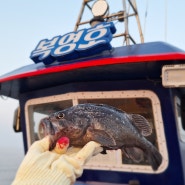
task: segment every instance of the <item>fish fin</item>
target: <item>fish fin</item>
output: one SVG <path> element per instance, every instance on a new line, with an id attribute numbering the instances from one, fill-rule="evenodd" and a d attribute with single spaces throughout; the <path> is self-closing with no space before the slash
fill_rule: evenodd
<path id="1" fill-rule="evenodd" d="M 156 148 L 156 147 L 153 146 L 153 147 L 148 150 L 147 152 L 148 160 L 151 165 L 153 170 L 156 171 L 161 164 L 162 162 L 162 156 Z"/>
<path id="2" fill-rule="evenodd" d="M 129 116 L 132 120 L 132 122 L 143 136 L 148 136 L 152 134 L 152 128 L 149 122 L 142 116 L 138 114 L 129 114 Z"/>
<path id="3" fill-rule="evenodd" d="M 135 162 L 138 163 L 144 160 L 144 154 L 143 150 L 139 149 L 141 148 L 133 147 L 129 147 L 131 148 L 126 148 L 122 149 L 122 151 L 126 156 L 126 157 L 131 159 Z"/>
<path id="4" fill-rule="evenodd" d="M 87 129 L 86 137 L 101 144 L 101 145 L 105 147 L 114 146 L 116 145 L 115 140 L 108 134 L 104 131 L 103 130 L 99 130 L 90 128 Z"/>
<path id="5" fill-rule="evenodd" d="M 102 149 L 104 150 L 100 153 L 103 154 L 107 154 L 106 149 Z"/>

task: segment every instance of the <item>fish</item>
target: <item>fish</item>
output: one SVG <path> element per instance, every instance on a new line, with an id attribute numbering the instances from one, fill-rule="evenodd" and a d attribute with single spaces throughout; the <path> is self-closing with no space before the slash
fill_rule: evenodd
<path id="1" fill-rule="evenodd" d="M 127 113 L 115 107 L 109 105 L 103 104 L 83 103 L 85 104 L 79 104 L 51 114 L 41 120 L 40 125 L 45 131 L 45 135 L 50 135 L 50 144 L 49 149 L 52 150 L 55 146 L 58 139 L 65 136 L 69 138 L 71 146 L 78 147 L 82 147 L 90 141 L 94 141 L 100 143 L 104 151 L 101 153 L 106 153 L 106 150 L 114 150 L 121 149 L 123 155 L 137 163 L 141 162 L 145 155 L 154 172 L 158 169 L 162 162 L 162 156 L 158 150 L 150 141 L 145 138 L 152 134 L 152 128 L 146 118 L 141 115 L 137 114 L 133 114 Z"/>

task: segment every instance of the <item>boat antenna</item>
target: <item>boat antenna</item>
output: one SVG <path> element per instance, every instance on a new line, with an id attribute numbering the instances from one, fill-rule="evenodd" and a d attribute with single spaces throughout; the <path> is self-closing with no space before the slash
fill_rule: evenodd
<path id="1" fill-rule="evenodd" d="M 165 38 L 165 42 L 167 42 L 167 30 L 168 16 L 168 0 L 165 0 L 165 34 L 164 32 Z"/>
<path id="2" fill-rule="evenodd" d="M 89 24 L 92 26 L 102 22 L 114 22 L 115 25 L 118 32 L 113 35 L 113 39 L 123 37 L 123 42 L 122 40 L 123 45 L 137 44 L 136 43 L 136 41 L 132 35 L 131 36 L 130 26 L 129 22 L 133 24 L 133 20 L 130 21 L 131 17 L 135 17 L 135 21 L 137 25 L 138 29 L 138 32 L 140 43 L 144 43 L 144 39 L 142 31 L 138 13 L 136 2 L 136 0 L 119 0 L 122 1 L 122 6 L 119 6 L 119 8 L 122 7 L 122 9 L 116 10 L 117 13 L 110 13 L 109 9 L 110 9 L 110 3 L 107 3 L 111 1 L 112 0 L 83 0 L 80 12 L 75 25 L 74 31 L 77 31 L 80 27 L 84 25 Z M 91 16 L 89 20 L 83 20 L 83 18 L 87 19 L 87 10 L 89 11 Z M 122 26 L 118 25 L 118 23 L 123 25 Z M 114 8 L 113 5 L 111 8 Z"/>
<path id="3" fill-rule="evenodd" d="M 144 32 L 143 30 L 144 33 L 143 34 L 145 38 L 146 27 L 146 23 L 148 14 L 148 0 L 146 0 L 146 8 L 145 13 L 144 26 L 144 30 L 143 28 Z"/>

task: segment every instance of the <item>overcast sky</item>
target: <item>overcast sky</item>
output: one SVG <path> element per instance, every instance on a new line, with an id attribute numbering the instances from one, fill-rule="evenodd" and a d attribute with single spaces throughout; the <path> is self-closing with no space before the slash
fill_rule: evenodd
<path id="1" fill-rule="evenodd" d="M 40 40 L 47 38 L 50 39 L 57 35 L 61 35 L 73 31 L 75 23 L 80 10 L 82 0 L 69 1 L 55 0 L 34 0 L 30 1 L 20 0 L 5 0 L 7 1 L 0 0 L 0 65 L 1 63 L 0 74 L 1 75 L 22 66 L 34 63 L 29 57 L 31 52 L 36 46 Z M 185 50 L 185 39 L 184 35 L 185 31 L 184 19 L 185 15 L 184 6 L 185 8 L 185 0 L 180 0 L 176 1 L 172 0 L 136 0 L 143 30 L 145 38 L 145 42 L 162 41 L 166 41 L 171 44 L 184 50 Z M 14 110 L 18 105 L 18 101 L 8 98 L 0 98 L 0 147 L 5 146 L 14 147 L 22 147 L 22 133 L 14 133 L 12 127 Z M 109 0 L 110 4 L 110 11 L 122 0 Z M 136 27 L 133 32 L 138 30 Z M 147 17 L 145 16 L 147 10 Z"/>

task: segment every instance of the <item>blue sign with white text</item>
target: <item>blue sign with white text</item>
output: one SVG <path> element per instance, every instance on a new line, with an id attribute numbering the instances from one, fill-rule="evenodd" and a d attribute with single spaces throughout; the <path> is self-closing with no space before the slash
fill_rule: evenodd
<path id="1" fill-rule="evenodd" d="M 91 28 L 80 30 L 76 32 L 71 32 L 61 36 L 60 35 L 52 38 L 51 40 L 45 39 L 41 40 L 36 47 L 32 52 L 30 58 L 36 63 L 42 62 L 46 65 L 48 65 L 56 61 L 61 62 L 66 60 L 70 60 L 89 56 L 100 53 L 101 52 L 106 50 L 110 50 L 112 47 L 110 43 L 112 39 L 112 35 L 116 32 L 116 28 L 112 22 L 106 23 L 106 22 L 97 25 Z"/>

